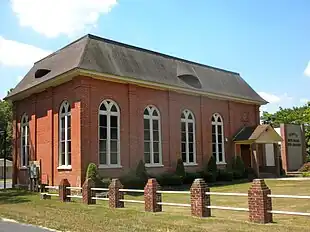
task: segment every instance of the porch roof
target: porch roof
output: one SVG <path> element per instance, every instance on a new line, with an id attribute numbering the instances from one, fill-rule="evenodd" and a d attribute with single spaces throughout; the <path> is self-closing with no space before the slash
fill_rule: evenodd
<path id="1" fill-rule="evenodd" d="M 271 125 L 267 124 L 262 124 L 264 125 L 252 126 L 244 127 L 240 129 L 233 138 L 233 141 L 237 143 L 243 143 L 241 142 L 252 143 L 275 143 L 282 142 L 282 138 L 275 130 Z"/>

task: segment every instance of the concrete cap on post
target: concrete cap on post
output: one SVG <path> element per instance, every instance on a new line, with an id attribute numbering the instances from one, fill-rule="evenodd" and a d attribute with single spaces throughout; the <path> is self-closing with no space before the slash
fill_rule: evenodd
<path id="1" fill-rule="evenodd" d="M 252 184 L 248 192 L 249 215 L 249 220 L 252 222 L 265 224 L 266 223 L 270 223 L 273 221 L 272 217 L 272 213 L 267 212 L 272 210 L 272 199 L 267 195 L 271 194 L 271 190 L 268 187 L 263 179 L 254 179 Z"/>
<path id="2" fill-rule="evenodd" d="M 192 185 L 190 190 L 191 198 L 191 212 L 192 216 L 201 217 L 210 217 L 211 215 L 211 210 L 206 206 L 210 206 L 210 195 L 206 195 L 206 192 L 210 192 L 209 188 L 204 180 L 205 179 L 198 178 L 200 179 L 195 179 L 195 180 Z"/>
<path id="3" fill-rule="evenodd" d="M 70 184 L 68 180 L 66 179 L 62 179 L 59 185 L 59 197 L 62 202 L 70 202 L 71 199 L 67 196 L 71 194 L 71 193 L 70 189 L 67 189 L 67 187 L 70 187 Z"/>
<path id="4" fill-rule="evenodd" d="M 160 186 L 155 178 L 151 178 L 153 179 L 148 179 L 148 181 L 146 185 L 145 184 L 144 192 L 145 210 L 145 211 L 150 212 L 161 212 L 162 210 L 162 205 L 157 204 L 162 201 L 162 195 L 156 191 L 160 190 Z"/>
<path id="5" fill-rule="evenodd" d="M 110 185 L 109 186 L 109 193 L 108 191 L 109 197 L 109 207 L 112 208 L 123 208 L 125 203 L 119 200 L 124 199 L 124 193 L 118 190 L 124 188 L 119 179 L 112 179 L 112 181 Z"/>
<path id="6" fill-rule="evenodd" d="M 89 179 L 86 179 L 82 187 L 82 195 L 83 203 L 86 204 L 96 204 L 96 200 L 95 200 L 91 198 L 95 196 L 94 191 L 93 191 L 90 189 L 95 187 L 95 183 L 91 178 L 87 178 Z"/>

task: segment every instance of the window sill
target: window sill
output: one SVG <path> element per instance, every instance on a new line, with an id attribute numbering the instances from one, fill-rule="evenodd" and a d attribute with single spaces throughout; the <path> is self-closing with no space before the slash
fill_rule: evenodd
<path id="1" fill-rule="evenodd" d="M 122 168 L 122 166 L 120 165 L 99 165 L 98 168 L 101 169 L 113 169 L 116 168 L 114 169 L 118 168 Z"/>
<path id="2" fill-rule="evenodd" d="M 185 167 L 195 166 L 199 166 L 198 165 L 197 163 L 183 163 Z"/>
<path id="3" fill-rule="evenodd" d="M 227 163 L 225 162 L 220 162 L 216 163 L 216 165 L 227 165 Z"/>
<path id="4" fill-rule="evenodd" d="M 68 171 L 72 170 L 72 166 L 60 166 L 56 168 L 58 169 L 56 170 L 70 170 Z"/>
<path id="5" fill-rule="evenodd" d="M 149 168 L 153 168 L 164 167 L 164 165 L 162 164 L 145 164 L 145 167 Z"/>
<path id="6" fill-rule="evenodd" d="M 18 169 L 21 170 L 27 170 L 29 168 L 26 166 L 22 166 Z"/>

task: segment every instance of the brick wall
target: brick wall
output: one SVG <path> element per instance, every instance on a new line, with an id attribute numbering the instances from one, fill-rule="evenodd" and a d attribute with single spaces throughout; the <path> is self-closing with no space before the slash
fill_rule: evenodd
<path id="1" fill-rule="evenodd" d="M 211 154 L 211 118 L 213 113 L 220 113 L 224 121 L 224 135 L 229 139 L 225 144 L 226 162 L 230 162 L 234 152 L 234 147 L 231 140 L 233 135 L 244 125 L 257 125 L 259 121 L 259 111 L 258 106 L 233 102 L 224 100 L 216 100 L 205 97 L 185 95 L 171 91 L 157 90 L 129 84 L 109 82 L 80 76 L 69 82 L 60 86 L 52 88 L 18 102 L 14 103 L 16 119 L 14 136 L 15 146 L 13 150 L 16 166 L 19 166 L 20 142 L 20 120 L 23 113 L 28 113 L 30 120 L 31 148 L 31 159 L 42 159 L 42 174 L 47 177 L 49 184 L 56 184 L 66 177 L 72 185 L 79 186 L 83 183 L 88 163 L 93 162 L 99 164 L 98 149 L 98 109 L 102 101 L 106 99 L 112 99 L 118 104 L 121 114 L 120 122 L 121 162 L 122 168 L 98 170 L 104 176 L 118 177 L 131 168 L 135 168 L 140 159 L 143 159 L 143 110 L 148 105 L 154 105 L 159 109 L 161 116 L 162 150 L 164 167 L 158 168 L 148 168 L 149 172 L 156 173 L 175 168 L 176 160 L 180 153 L 180 114 L 185 109 L 189 109 L 194 113 L 196 121 L 196 150 L 198 166 L 185 168 L 190 171 L 200 168 L 209 158 Z M 58 162 L 58 111 L 61 104 L 65 99 L 71 104 L 72 112 L 72 171 L 57 170 Z M 23 170 L 19 170 L 16 176 L 16 182 L 24 182 Z M 245 120 L 243 114 L 247 115 Z"/>

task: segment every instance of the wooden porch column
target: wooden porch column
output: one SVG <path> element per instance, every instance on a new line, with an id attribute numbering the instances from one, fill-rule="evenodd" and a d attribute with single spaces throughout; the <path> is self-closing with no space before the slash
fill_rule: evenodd
<path id="1" fill-rule="evenodd" d="M 258 178 L 259 178 L 260 174 L 259 168 L 258 157 L 258 148 L 257 143 L 252 143 L 251 146 L 251 165 L 253 169 L 254 169 L 256 173 Z"/>
<path id="2" fill-rule="evenodd" d="M 274 151 L 275 165 L 276 169 L 276 173 L 274 173 L 278 176 L 276 177 L 280 177 L 281 173 L 281 169 L 280 164 L 281 155 L 278 143 L 273 143 Z"/>

